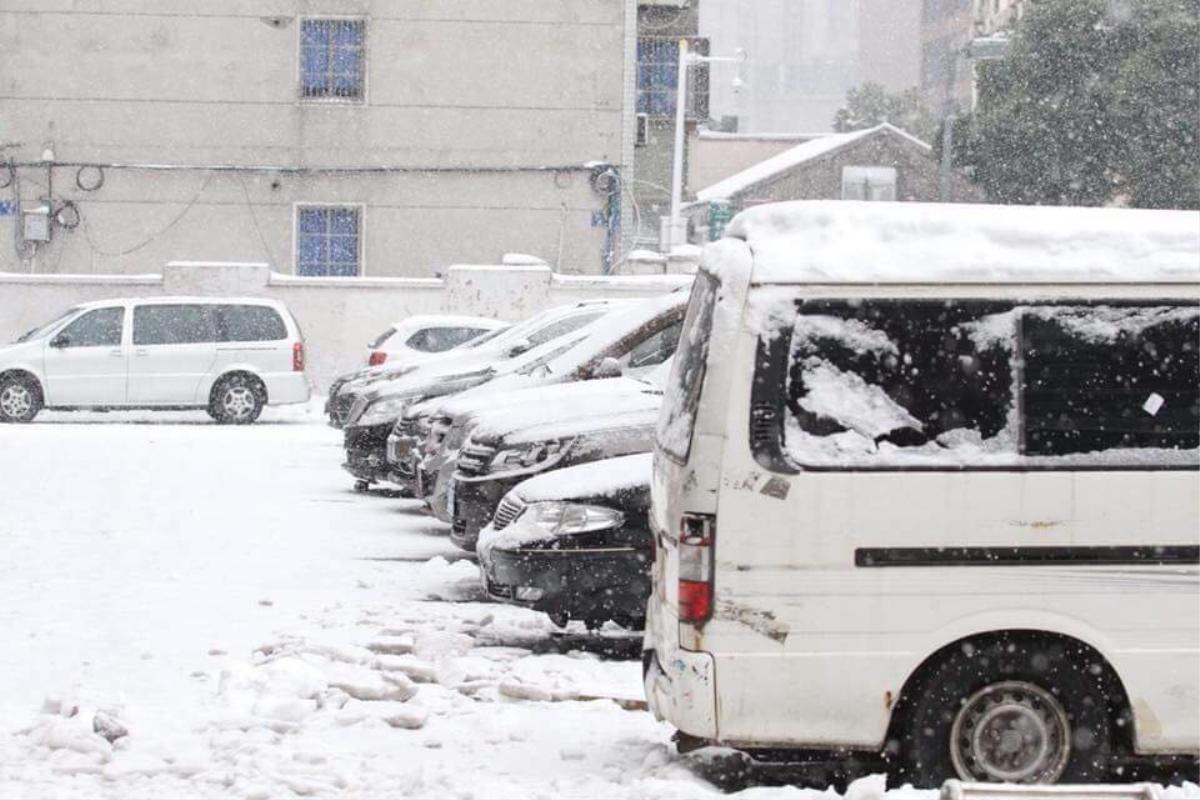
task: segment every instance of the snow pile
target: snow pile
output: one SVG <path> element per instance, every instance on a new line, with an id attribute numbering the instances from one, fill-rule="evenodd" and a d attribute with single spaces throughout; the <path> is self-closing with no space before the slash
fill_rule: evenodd
<path id="1" fill-rule="evenodd" d="M 822 359 L 811 358 L 806 360 L 802 380 L 806 391 L 798 403 L 801 407 L 817 415 L 836 419 L 841 425 L 871 440 L 878 436 L 900 428 L 924 429 L 922 423 L 887 395 L 881 387 L 867 383 L 858 375 L 842 371 Z"/>

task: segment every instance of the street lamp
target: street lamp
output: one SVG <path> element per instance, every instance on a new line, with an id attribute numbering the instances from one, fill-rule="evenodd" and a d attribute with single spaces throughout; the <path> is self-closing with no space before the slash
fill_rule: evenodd
<path id="1" fill-rule="evenodd" d="M 686 244 L 686 224 L 681 216 L 687 87 L 687 71 L 690 66 L 716 62 L 743 63 L 746 59 L 746 51 L 740 47 L 735 51 L 736 55 L 728 57 L 706 56 L 690 52 L 687 39 L 681 39 L 679 45 L 677 84 L 670 215 L 664 222 L 660 235 L 660 248 L 669 253 L 675 246 Z M 739 74 L 734 81 L 735 86 L 740 88 L 742 81 Z"/>
<path id="2" fill-rule="evenodd" d="M 950 203 L 952 196 L 952 166 L 953 129 L 956 117 L 954 110 L 954 89 L 957 82 L 957 58 L 952 60 L 946 97 L 946 106 L 942 134 L 942 154 L 940 174 L 940 201 Z M 968 42 L 961 52 L 963 57 L 971 62 L 972 70 L 971 93 L 972 91 L 971 105 L 973 110 L 977 100 L 976 93 L 975 66 L 978 61 L 1002 61 L 1008 58 L 1012 43 L 1011 39 L 1004 35 L 994 34 L 989 36 L 977 37 Z"/>

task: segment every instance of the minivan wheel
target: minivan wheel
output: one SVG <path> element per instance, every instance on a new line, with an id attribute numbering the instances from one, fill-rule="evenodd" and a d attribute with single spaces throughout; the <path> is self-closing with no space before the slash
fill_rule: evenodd
<path id="1" fill-rule="evenodd" d="M 934 789 L 951 777 L 974 782 L 1036 783 L 1086 783 L 1104 780 L 1109 774 L 1112 738 L 1104 675 L 1086 649 L 1055 641 L 1001 639 L 966 644 L 943 657 L 907 695 L 898 751 L 901 782 Z"/>
<path id="2" fill-rule="evenodd" d="M 218 422 L 226 424 L 248 424 L 254 422 L 259 416 L 265 403 L 265 397 L 260 384 L 244 375 L 234 375 L 221 381 L 214 390 L 210 404 L 209 413 Z"/>
<path id="3" fill-rule="evenodd" d="M 11 422 L 31 422 L 42 409 L 42 397 L 36 382 L 27 377 L 16 375 L 0 379 L 0 421 Z"/>

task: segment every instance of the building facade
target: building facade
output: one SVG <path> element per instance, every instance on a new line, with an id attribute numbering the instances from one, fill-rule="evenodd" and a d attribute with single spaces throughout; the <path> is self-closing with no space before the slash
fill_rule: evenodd
<path id="1" fill-rule="evenodd" d="M 266 261 L 276 272 L 320 276 L 433 276 L 452 263 L 493 262 L 505 251 L 532 252 L 562 272 L 602 272 L 621 249 L 621 172 L 634 175 L 636 0 L 474 0 L 468 3 L 401 3 L 381 0 L 11 0 L 0 9 L 0 201 L 0 272 L 152 273 L 171 260 Z"/>

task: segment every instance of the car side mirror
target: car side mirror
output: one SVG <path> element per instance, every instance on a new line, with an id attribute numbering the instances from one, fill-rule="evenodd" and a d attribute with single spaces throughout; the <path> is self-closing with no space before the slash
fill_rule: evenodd
<path id="1" fill-rule="evenodd" d="M 510 345 L 505 351 L 505 355 L 510 358 L 521 354 L 527 351 L 532 347 L 531 342 L 527 339 L 520 339 Z"/>
<path id="2" fill-rule="evenodd" d="M 623 369 L 619 360 L 612 357 L 604 357 L 596 366 L 592 371 L 592 377 L 598 379 L 621 377 L 623 374 Z"/>
<path id="3" fill-rule="evenodd" d="M 65 333 L 59 333 L 50 341 L 49 345 L 54 348 L 65 348 L 69 346 L 71 340 L 69 335 Z"/>

